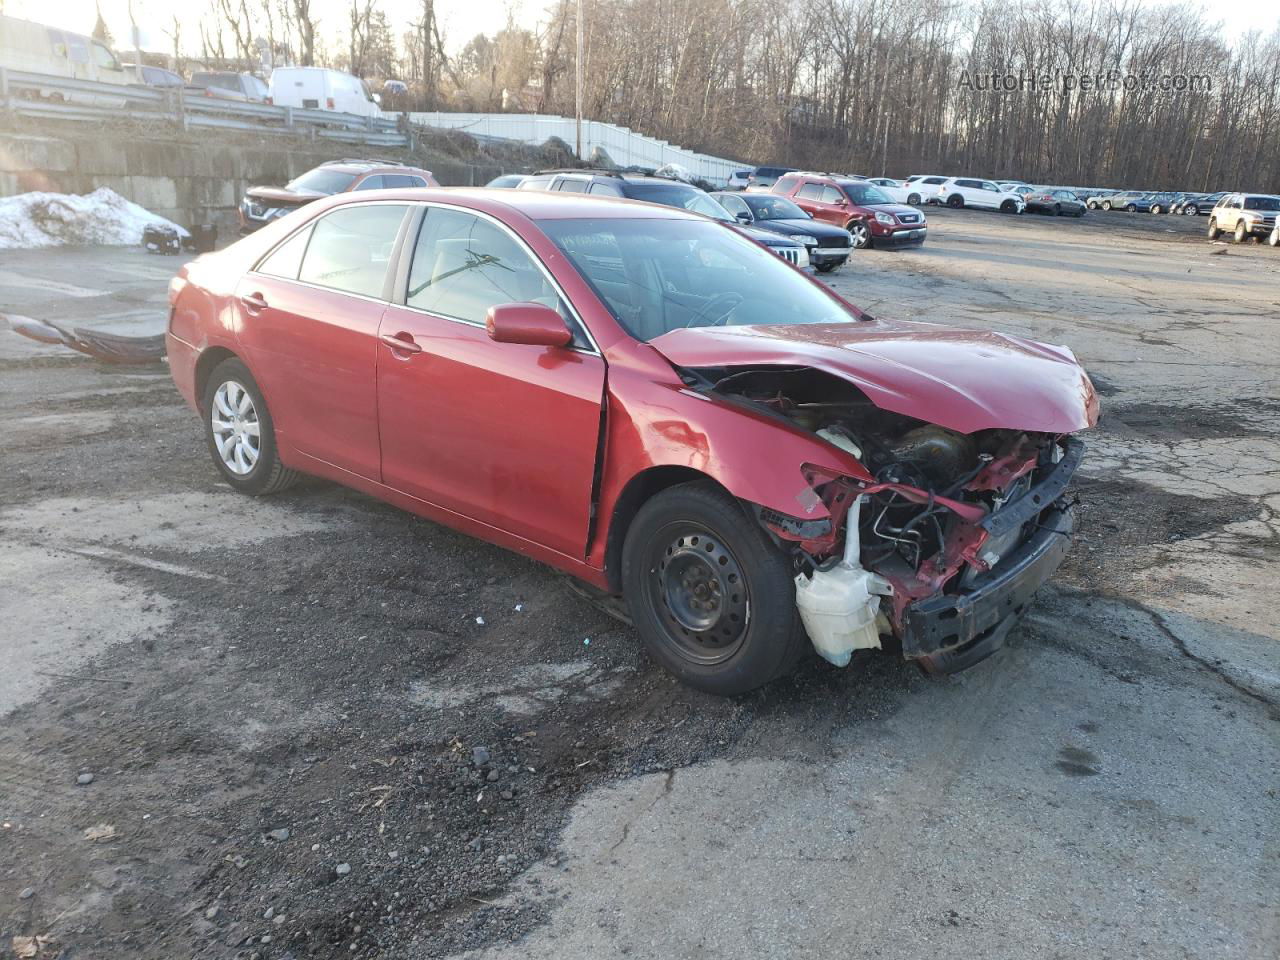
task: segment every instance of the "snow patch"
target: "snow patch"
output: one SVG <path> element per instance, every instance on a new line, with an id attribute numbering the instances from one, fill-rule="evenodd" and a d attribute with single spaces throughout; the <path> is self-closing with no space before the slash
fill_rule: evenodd
<path id="1" fill-rule="evenodd" d="M 110 189 L 104 187 L 86 195 L 33 192 L 0 199 L 0 249 L 30 249 L 79 244 L 130 245 L 141 244 L 144 227 L 152 224 L 173 226 L 184 237 L 189 235 L 185 229 L 127 200 Z"/>

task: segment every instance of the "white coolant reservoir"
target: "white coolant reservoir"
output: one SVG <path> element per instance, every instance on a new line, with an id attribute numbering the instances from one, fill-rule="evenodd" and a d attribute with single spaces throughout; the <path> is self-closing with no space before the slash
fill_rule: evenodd
<path id="1" fill-rule="evenodd" d="M 862 567 L 860 563 L 860 542 L 858 526 L 862 496 L 858 496 L 850 509 L 846 523 L 846 540 L 843 559 L 830 570 L 814 572 L 810 578 L 802 574 L 796 577 L 797 605 L 807 632 L 817 651 L 824 658 L 840 668 L 848 664 L 855 649 L 880 648 L 878 625 L 879 597 L 892 594 L 892 587 L 884 578 Z"/>

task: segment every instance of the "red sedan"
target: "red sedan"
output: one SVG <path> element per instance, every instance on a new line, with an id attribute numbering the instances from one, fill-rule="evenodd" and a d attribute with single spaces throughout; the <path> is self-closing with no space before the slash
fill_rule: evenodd
<path id="1" fill-rule="evenodd" d="M 659 661 L 692 685 L 721 694 L 750 690 L 789 669 L 809 643 L 840 666 L 858 649 L 888 647 L 932 670 L 959 670 L 994 651 L 1068 548 L 1073 516 L 1060 496 L 1083 451 L 1072 434 L 1096 423 L 1094 387 L 1068 350 L 1000 334 L 873 319 L 731 228 L 684 211 L 642 203 L 529 191 L 407 190 L 349 193 L 316 201 L 218 253 L 195 259 L 171 282 L 168 354 L 176 386 L 202 418 L 214 465 L 234 488 L 253 496 L 283 491 L 300 472 L 325 477 L 559 568 L 625 601 L 642 640 Z"/>

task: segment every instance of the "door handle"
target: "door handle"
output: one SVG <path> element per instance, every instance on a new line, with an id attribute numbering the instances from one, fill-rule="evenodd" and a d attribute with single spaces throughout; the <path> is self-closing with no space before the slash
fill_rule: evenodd
<path id="1" fill-rule="evenodd" d="M 241 297 L 241 301 L 251 313 L 260 311 L 266 309 L 269 305 L 261 293 L 255 292 Z"/>
<path id="2" fill-rule="evenodd" d="M 423 348 L 414 341 L 411 334 L 403 331 L 395 334 L 381 334 L 379 339 L 394 350 L 399 352 L 412 354 L 421 352 Z"/>

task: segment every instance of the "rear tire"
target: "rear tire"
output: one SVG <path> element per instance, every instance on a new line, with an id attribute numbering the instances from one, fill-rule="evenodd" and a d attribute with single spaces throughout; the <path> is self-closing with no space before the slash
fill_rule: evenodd
<path id="1" fill-rule="evenodd" d="M 202 413 L 207 444 L 213 461 L 226 481 L 238 492 L 253 496 L 268 495 L 283 491 L 296 482 L 300 474 L 284 465 L 279 458 L 271 416 L 261 391 L 249 370 L 239 359 L 229 358 L 216 365 L 206 384 L 202 401 Z"/>
<path id="2" fill-rule="evenodd" d="M 1163 212 L 1163 208 L 1159 204 L 1155 204 L 1151 206 L 1150 211 L 1151 214 L 1159 215 Z"/>
<path id="3" fill-rule="evenodd" d="M 1062 217 L 1062 209 L 1060 205 L 1056 204 L 1055 205 L 1052 212 L 1055 217 Z"/>
<path id="4" fill-rule="evenodd" d="M 908 195 L 907 201 L 908 205 L 917 206 L 921 205 L 921 198 L 919 194 L 912 193 Z"/>
<path id="5" fill-rule="evenodd" d="M 707 693 L 730 696 L 753 690 L 789 671 L 805 650 L 806 639 L 796 606 L 791 561 L 734 499 L 712 482 L 696 482 L 669 488 L 652 497 L 641 508 L 627 532 L 622 557 L 622 587 L 635 626 L 651 656 L 683 682 Z"/>
<path id="6" fill-rule="evenodd" d="M 958 209 L 963 207 L 965 203 L 963 196 L 957 194 L 953 194 L 947 198 L 946 202 L 947 206 L 954 209 Z"/>

